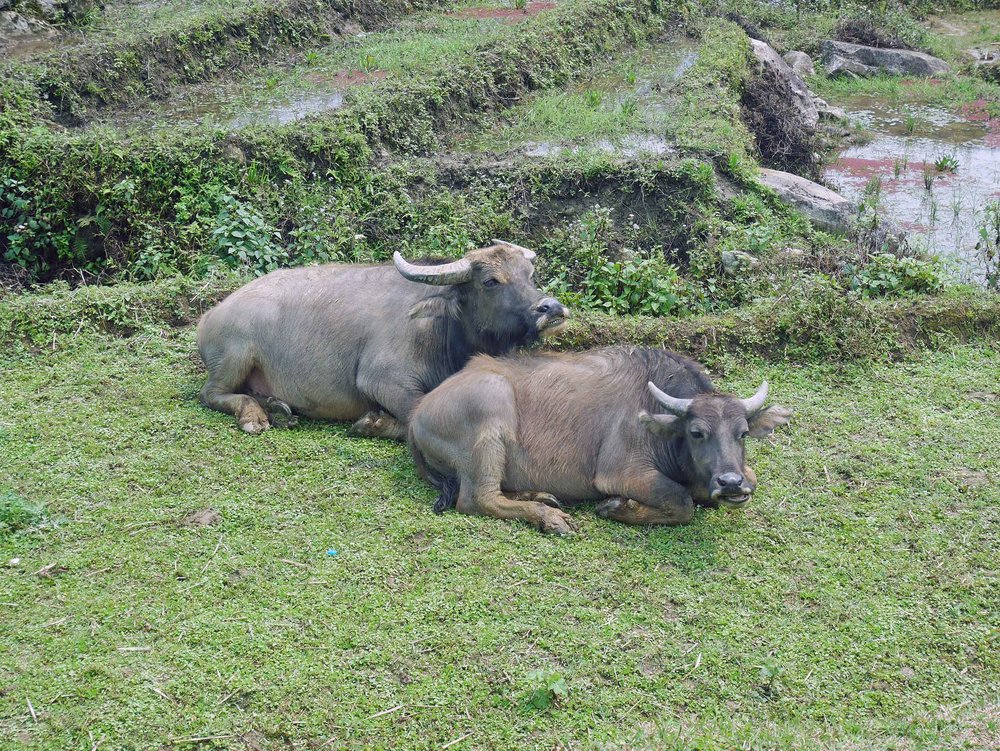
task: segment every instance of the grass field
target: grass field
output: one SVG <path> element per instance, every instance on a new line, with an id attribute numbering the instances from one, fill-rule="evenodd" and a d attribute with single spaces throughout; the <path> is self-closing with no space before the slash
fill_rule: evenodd
<path id="1" fill-rule="evenodd" d="M 309 422 L 254 438 L 240 433 L 231 418 L 199 407 L 196 397 L 202 377 L 190 327 L 119 338 L 85 334 L 54 338 L 43 350 L 7 349 L 0 362 L 0 749 L 427 748 L 487 749 L 562 748 L 987 749 L 1000 744 L 997 548 L 1000 529 L 995 473 L 1000 461 L 1000 352 L 985 346 L 956 346 L 900 364 L 849 368 L 729 362 L 720 385 L 747 394 L 766 375 L 775 398 L 797 413 L 790 429 L 750 450 L 762 487 L 746 512 L 703 511 L 685 528 L 634 529 L 597 519 L 586 506 L 574 512 L 582 533 L 569 539 L 547 538 L 521 524 L 431 512 L 434 492 L 416 477 L 402 445 L 347 437 L 344 425 Z M 222 518 L 207 527 L 184 524 L 186 515 L 212 507 Z"/>

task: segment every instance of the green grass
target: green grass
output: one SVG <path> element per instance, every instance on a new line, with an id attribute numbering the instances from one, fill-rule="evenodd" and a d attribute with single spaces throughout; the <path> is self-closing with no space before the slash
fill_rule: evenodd
<path id="1" fill-rule="evenodd" d="M 816 94 L 833 102 L 841 102 L 857 96 L 877 97 L 896 106 L 911 104 L 929 104 L 943 107 L 953 111 L 960 111 L 963 105 L 982 103 L 994 118 L 1000 116 L 1000 86 L 984 80 L 962 76 L 949 76 L 935 79 L 902 77 L 882 75 L 870 78 L 849 79 L 845 78 L 832 79 L 819 75 L 809 78 L 809 88 Z"/>
<path id="2" fill-rule="evenodd" d="M 0 356 L 0 474 L 8 491 L 65 519 L 59 528 L 0 536 L 0 747 L 162 749 L 174 738 L 224 736 L 201 748 L 343 748 L 435 748 L 471 732 L 457 749 L 612 748 L 938 749 L 991 746 L 998 734 L 995 686 L 1000 678 L 995 550 L 1000 543 L 995 468 L 1000 465 L 1000 352 L 986 346 L 957 346 L 898 365 L 857 368 L 727 362 L 721 385 L 745 394 L 767 376 L 775 399 L 796 410 L 795 422 L 773 442 L 753 445 L 751 460 L 761 480 L 760 494 L 744 513 L 703 511 L 684 529 L 633 529 L 597 519 L 587 507 L 573 512 L 583 531 L 574 539 L 549 539 L 520 524 L 430 513 L 434 492 L 416 477 L 402 445 L 348 438 L 344 425 L 310 422 L 255 438 L 240 434 L 231 418 L 202 409 L 195 398 L 202 379 L 191 329 L 162 329 L 123 339 L 85 333 L 55 335 L 38 348 L 7 347 Z M 529 703 L 546 686 L 564 677 L 568 693 L 543 712 Z M 188 512 L 212 507 L 223 517 L 217 525 L 190 529 L 178 523 Z"/>
<path id="3" fill-rule="evenodd" d="M 576 82 L 571 82 L 557 90 L 540 92 L 531 96 L 523 103 L 499 115 L 494 123 L 456 137 L 462 148 L 473 151 L 505 150 L 533 143 L 558 145 L 577 144 L 583 151 L 611 143 L 620 144 L 626 136 L 642 134 L 662 139 L 670 139 L 676 119 L 677 97 L 681 86 L 676 74 L 682 64 L 688 64 L 687 57 L 697 53 L 698 45 L 680 33 L 623 52 L 610 60 L 598 63 Z"/>
<path id="4" fill-rule="evenodd" d="M 935 17 L 929 20 L 928 24 L 930 31 L 928 38 L 930 52 L 951 62 L 960 64 L 965 62 L 965 54 L 968 49 L 1000 42 L 1000 11 L 995 10 L 965 12 L 960 14 L 947 14 Z"/>
<path id="5" fill-rule="evenodd" d="M 419 12 L 403 19 L 391 30 L 338 39 L 333 43 L 255 70 L 241 80 L 222 83 L 212 81 L 178 89 L 172 98 L 159 102 L 140 101 L 130 111 L 105 113 L 104 122 L 138 125 L 139 129 L 149 128 L 149 120 L 157 120 L 160 127 L 175 127 L 178 122 L 204 119 L 224 121 L 246 113 L 268 113 L 275 109 L 294 111 L 297 102 L 348 88 L 338 74 L 349 73 L 359 78 L 362 73 L 378 77 L 429 74 L 459 62 L 478 46 L 501 36 L 515 28 L 499 20 L 452 17 L 444 10 L 437 12 Z"/>

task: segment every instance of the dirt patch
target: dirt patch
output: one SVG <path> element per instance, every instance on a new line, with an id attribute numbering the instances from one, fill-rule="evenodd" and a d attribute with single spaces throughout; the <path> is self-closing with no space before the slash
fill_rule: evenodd
<path id="1" fill-rule="evenodd" d="M 556 2 L 537 2 L 527 4 L 524 9 L 484 8 L 467 8 L 447 14 L 452 17 L 482 19 L 501 19 L 509 23 L 517 23 L 525 20 L 543 11 L 552 9 L 556 7 Z"/>
<path id="2" fill-rule="evenodd" d="M 979 470 L 972 470 L 963 468 L 956 471 L 956 477 L 959 483 L 967 488 L 977 488 L 985 486 L 990 483 L 990 477 L 986 472 Z"/>
<path id="3" fill-rule="evenodd" d="M 339 88 L 345 88 L 370 82 L 385 79 L 388 74 L 385 70 L 376 70 L 368 72 L 359 70 L 339 70 L 331 74 L 319 72 L 310 73 L 306 76 L 306 80 L 315 84 L 324 84 Z"/>
<path id="4" fill-rule="evenodd" d="M 208 508 L 193 512 L 185 516 L 180 522 L 180 525 L 191 528 L 198 528 L 213 525 L 221 522 L 222 518 L 220 513 L 212 508 Z"/>

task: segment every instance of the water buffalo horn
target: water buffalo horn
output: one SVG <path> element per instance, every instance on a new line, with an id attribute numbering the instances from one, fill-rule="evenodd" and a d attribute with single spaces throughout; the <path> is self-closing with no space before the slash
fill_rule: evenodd
<path id="1" fill-rule="evenodd" d="M 472 279 L 472 266 L 470 262 L 464 259 L 450 263 L 437 265 L 418 265 L 407 262 L 398 251 L 393 256 L 394 264 L 402 276 L 410 281 L 434 285 L 445 285 L 466 283 Z"/>
<path id="2" fill-rule="evenodd" d="M 492 242 L 495 245 L 500 245 L 508 247 L 512 249 L 519 250 L 527 261 L 533 261 L 536 257 L 536 253 L 528 248 L 503 240 L 493 239 Z"/>
<path id="3" fill-rule="evenodd" d="M 755 394 L 751 397 L 747 399 L 742 399 L 741 401 L 745 408 L 749 417 L 756 414 L 763 406 L 768 394 L 768 382 L 765 380 Z"/>
<path id="4" fill-rule="evenodd" d="M 683 417 L 692 403 L 692 399 L 681 399 L 670 396 L 658 388 L 651 380 L 647 385 L 650 392 L 661 406 L 669 412 L 678 416 Z"/>

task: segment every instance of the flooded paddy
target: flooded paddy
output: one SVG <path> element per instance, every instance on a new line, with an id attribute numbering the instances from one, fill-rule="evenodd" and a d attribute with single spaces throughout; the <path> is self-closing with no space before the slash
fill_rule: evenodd
<path id="1" fill-rule="evenodd" d="M 466 54 L 476 46 L 507 32 L 512 26 L 504 15 L 494 17 L 489 12 L 500 8 L 500 3 L 480 4 L 471 9 L 477 13 L 425 12 L 403 18 L 389 31 L 370 33 L 355 29 L 353 34 L 339 39 L 329 45 L 289 56 L 286 60 L 266 67 L 238 80 L 208 82 L 181 87 L 167 100 L 160 102 L 143 102 L 128 109 L 102 114 L 103 121 L 125 127 L 162 128 L 203 125 L 235 130 L 251 126 L 275 126 L 334 111 L 345 105 L 353 88 L 371 84 L 389 77 L 430 72 Z M 555 8 L 555 3 L 531 3 L 524 18 L 531 18 Z"/>
<path id="2" fill-rule="evenodd" d="M 985 101 L 964 106 L 956 112 L 940 106 L 921 104 L 894 104 L 873 96 L 857 96 L 835 102 L 847 110 L 850 121 L 871 133 L 870 141 L 845 148 L 823 174 L 827 183 L 844 196 L 859 203 L 867 199 L 877 201 L 878 211 L 907 231 L 912 247 L 955 261 L 962 278 L 974 278 L 980 269 L 975 249 L 988 205 L 1000 201 L 1000 120 L 990 118 Z"/>
<path id="3" fill-rule="evenodd" d="M 488 129 L 456 135 L 455 148 L 464 152 L 515 151 L 530 158 L 589 153 L 612 154 L 630 158 L 642 155 L 661 157 L 675 153 L 672 122 L 677 105 L 676 89 L 681 78 L 696 62 L 699 42 L 681 35 L 654 41 L 637 51 L 632 51 L 596 67 L 592 73 L 555 91 L 540 92 L 502 115 Z"/>

